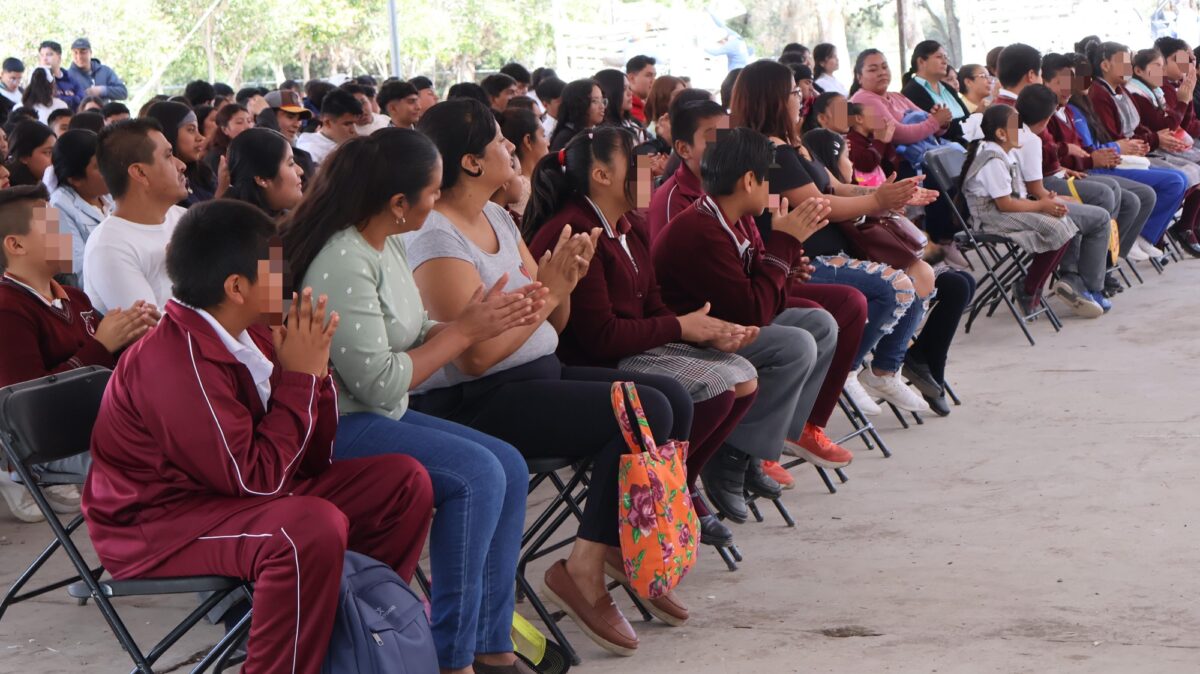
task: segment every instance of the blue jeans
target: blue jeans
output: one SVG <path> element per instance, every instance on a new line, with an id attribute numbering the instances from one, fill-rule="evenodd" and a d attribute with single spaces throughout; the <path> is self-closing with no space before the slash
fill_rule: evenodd
<path id="1" fill-rule="evenodd" d="M 399 421 L 369 412 L 341 416 L 334 445 L 334 457 L 340 460 L 401 452 L 421 462 L 432 480 L 436 513 L 431 528 L 430 547 L 432 582 L 432 629 L 441 668 L 458 669 L 472 664 L 476 653 L 512 653 L 511 626 L 514 607 L 514 583 L 524 522 L 528 477 L 526 461 L 514 447 L 479 431 L 409 409 Z"/>
<path id="2" fill-rule="evenodd" d="M 815 269 L 809 282 L 821 284 L 841 284 L 856 288 L 865 295 L 868 305 L 867 322 L 860 345 L 852 366 L 852 372 L 860 367 L 865 356 L 881 344 L 883 339 L 896 331 L 896 339 L 903 339 L 902 343 L 905 349 L 909 340 L 919 324 L 924 307 L 910 325 L 901 322 L 911 313 L 910 307 L 914 305 L 916 294 L 911 282 L 903 272 L 884 264 L 853 259 L 842 254 L 831 256 L 819 256 L 811 262 Z M 905 283 L 898 283 L 902 277 Z M 904 351 L 899 353 L 902 360 Z"/>

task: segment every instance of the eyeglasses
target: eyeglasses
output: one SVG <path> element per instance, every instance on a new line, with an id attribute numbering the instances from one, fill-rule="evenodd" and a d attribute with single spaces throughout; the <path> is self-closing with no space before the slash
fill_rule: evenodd
<path id="1" fill-rule="evenodd" d="M 594 104 L 599 103 L 603 108 L 608 106 L 608 98 L 590 98 L 590 102 Z"/>
<path id="2" fill-rule="evenodd" d="M 791 90 L 790 95 L 798 97 L 803 97 L 803 91 L 801 87 L 796 87 Z"/>

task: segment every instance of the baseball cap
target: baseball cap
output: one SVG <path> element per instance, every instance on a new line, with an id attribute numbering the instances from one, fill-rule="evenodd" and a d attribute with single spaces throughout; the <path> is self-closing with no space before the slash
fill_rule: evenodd
<path id="1" fill-rule="evenodd" d="M 73 50 L 78 49 L 82 49 L 91 50 L 91 46 L 90 41 L 86 38 L 81 37 L 77 39 L 72 43 L 71 48 Z"/>
<path id="2" fill-rule="evenodd" d="M 9 57 L 4 60 L 2 66 L 0 66 L 0 70 L 7 72 L 24 72 L 25 67 L 21 59 L 13 57 Z"/>
<path id="3" fill-rule="evenodd" d="M 310 119 L 312 116 L 312 112 L 303 106 L 302 102 L 298 93 L 290 90 L 274 90 L 266 94 L 265 99 L 269 107 L 300 115 L 304 119 Z"/>

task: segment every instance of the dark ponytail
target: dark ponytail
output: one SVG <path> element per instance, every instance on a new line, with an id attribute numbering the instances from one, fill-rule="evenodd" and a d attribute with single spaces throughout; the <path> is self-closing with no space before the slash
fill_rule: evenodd
<path id="1" fill-rule="evenodd" d="M 958 198 L 962 200 L 966 177 L 977 156 L 979 148 L 985 141 L 997 142 L 996 134 L 998 130 L 1007 128 L 1008 123 L 1012 116 L 1018 114 L 1015 108 L 1004 105 L 996 105 L 989 108 L 983 113 L 980 128 L 983 137 L 969 143 L 967 156 L 964 162 L 962 172 L 958 179 Z"/>
<path id="2" fill-rule="evenodd" d="M 331 237 L 344 229 L 362 224 L 386 208 L 393 197 L 402 193 L 410 203 L 416 201 L 423 189 L 440 179 L 433 173 L 439 157 L 437 147 L 422 133 L 410 129 L 384 128 L 369 136 L 352 138 L 339 146 L 322 165 L 304 198 L 280 227 L 292 285 L 299 288 L 309 267 Z"/>
<path id="3" fill-rule="evenodd" d="M 626 178 L 625 192 L 627 203 L 633 204 L 630 186 L 637 173 L 633 170 L 634 140 L 632 132 L 622 127 L 603 126 L 585 130 L 574 137 L 559 151 L 550 153 L 537 162 L 531 177 L 531 195 L 523 217 L 523 236 L 527 242 L 532 241 L 542 226 L 556 215 L 571 199 L 588 195 L 590 191 L 590 175 L 595 161 L 611 164 L 615 161 L 626 161 L 631 166 Z"/>
<path id="4" fill-rule="evenodd" d="M 551 151 L 555 151 L 565 146 L 570 139 L 582 129 L 591 126 L 588 120 L 590 109 L 593 88 L 598 87 L 598 83 L 593 78 L 585 78 L 569 82 L 563 90 L 555 128 L 549 140 Z"/>
<path id="5" fill-rule="evenodd" d="M 853 81 L 849 91 L 850 96 L 853 96 L 861 87 L 859 80 L 863 70 L 866 59 L 875 55 L 883 55 L 883 52 L 874 48 L 870 48 L 858 53 L 853 71 Z"/>

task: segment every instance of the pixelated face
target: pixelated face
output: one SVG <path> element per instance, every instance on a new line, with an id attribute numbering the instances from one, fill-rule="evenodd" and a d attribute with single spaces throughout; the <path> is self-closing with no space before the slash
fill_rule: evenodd
<path id="1" fill-rule="evenodd" d="M 1140 76 L 1153 87 L 1161 87 L 1164 81 L 1164 61 L 1161 57 L 1157 57 L 1148 63 L 1144 69 L 1139 72 Z"/>
<path id="2" fill-rule="evenodd" d="M 285 280 L 282 243 L 276 238 L 270 243 L 268 259 L 258 261 L 258 277 L 251 294 L 258 303 L 258 311 L 263 320 L 270 326 L 282 326 L 285 309 L 284 295 L 285 289 Z"/>
<path id="3" fill-rule="evenodd" d="M 700 120 L 691 143 L 690 152 L 685 160 L 690 168 L 698 176 L 700 172 L 700 164 L 705 151 L 709 144 L 716 141 L 719 131 L 729 128 L 729 117 L 725 115 L 718 115 Z"/>
<path id="4" fill-rule="evenodd" d="M 633 178 L 633 194 L 635 207 L 639 209 L 648 208 L 650 204 L 653 181 L 652 169 L 650 156 L 638 154 L 636 158 L 635 174 Z"/>
<path id="5" fill-rule="evenodd" d="M 4 165 L 0 163 L 0 189 L 7 189 L 10 185 L 10 173 Z"/>
<path id="6" fill-rule="evenodd" d="M 819 119 L 823 127 L 841 134 L 849 133 L 848 102 L 846 98 L 841 96 L 836 96 L 830 100 L 825 112 L 820 115 Z"/>
<path id="7" fill-rule="evenodd" d="M 53 274 L 73 273 L 72 238 L 70 234 L 61 232 L 58 209 L 39 202 L 32 210 L 29 234 L 23 237 L 23 242 L 32 263 L 42 259 Z"/>
<path id="8" fill-rule="evenodd" d="M 1122 82 L 1128 81 L 1133 76 L 1133 68 L 1130 52 L 1118 52 L 1107 61 L 1102 64 L 1107 73 L 1117 78 Z"/>
<path id="9" fill-rule="evenodd" d="M 1045 82 L 1046 86 L 1056 93 L 1060 104 L 1065 104 L 1072 94 L 1075 77 L 1073 68 L 1064 68 L 1057 73 L 1054 77 Z"/>

